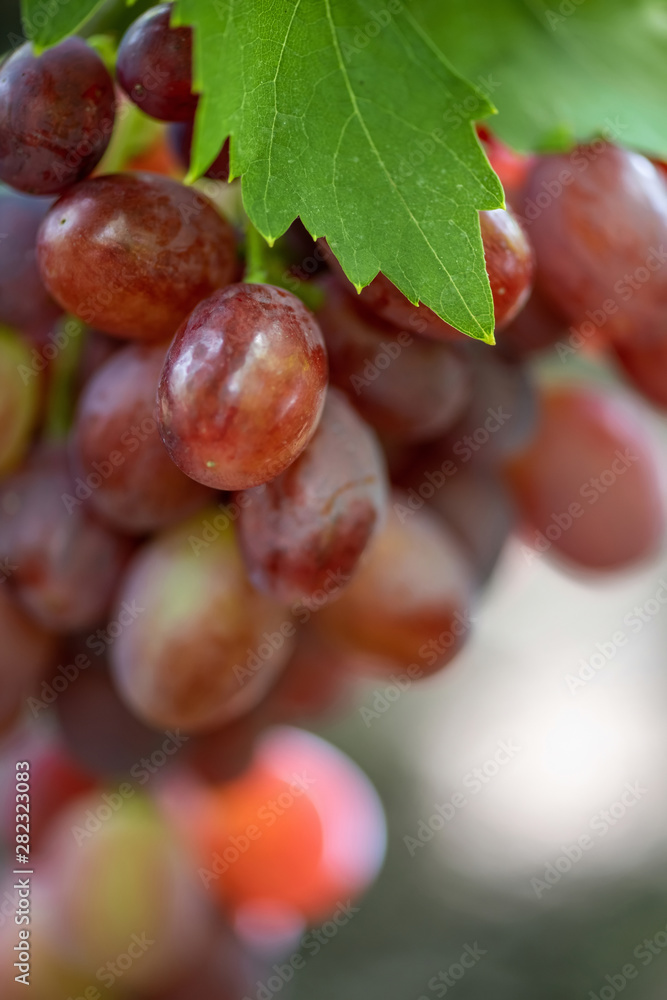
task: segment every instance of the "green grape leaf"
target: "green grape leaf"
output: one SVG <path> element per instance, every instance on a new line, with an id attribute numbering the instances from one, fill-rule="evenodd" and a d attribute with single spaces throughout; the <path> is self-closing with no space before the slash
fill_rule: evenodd
<path id="1" fill-rule="evenodd" d="M 194 28 L 195 89 L 201 93 L 193 145 L 192 177 L 205 171 L 230 135 L 232 176 L 242 175 L 244 208 L 257 228 L 270 243 L 282 234 L 298 215 L 313 236 L 325 236 L 351 281 L 360 289 L 383 271 L 412 302 L 421 301 L 458 329 L 480 339 L 493 342 L 493 307 L 480 234 L 478 210 L 503 206 L 503 191 L 476 138 L 472 122 L 494 112 L 485 95 L 456 73 L 412 17 L 409 5 L 399 0 L 212 0 L 177 0 L 173 22 Z"/>
<path id="2" fill-rule="evenodd" d="M 561 148 L 599 135 L 654 156 L 667 158 L 667 136 L 664 94 L 667 89 L 667 4 L 662 0 L 411 0 L 411 12 L 459 71 L 476 83 L 483 81 L 499 112 L 492 125 L 493 132 L 516 149 L 525 151 Z"/>
<path id="3" fill-rule="evenodd" d="M 21 0 L 21 14 L 23 27 L 27 38 L 31 40 L 38 52 L 45 48 L 56 44 L 68 36 L 77 32 L 105 2 L 104 0 L 45 0 Z"/>

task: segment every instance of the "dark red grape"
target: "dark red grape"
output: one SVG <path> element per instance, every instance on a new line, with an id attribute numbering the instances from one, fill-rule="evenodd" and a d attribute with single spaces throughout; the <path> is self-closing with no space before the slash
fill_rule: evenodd
<path id="1" fill-rule="evenodd" d="M 90 494 L 90 502 L 101 516 L 124 533 L 137 534 L 153 531 L 182 519 L 214 499 L 211 492 L 185 475 L 173 464 L 158 433 L 156 393 L 166 351 L 163 345 L 150 346 L 137 344 L 128 346 L 115 353 L 98 371 L 87 385 L 80 400 L 73 434 L 72 453 L 75 470 L 84 483 L 84 490 Z"/>
<path id="2" fill-rule="evenodd" d="M 662 247 L 667 238 L 667 187 L 658 169 L 645 157 L 600 141 L 590 146 L 577 148 L 572 154 L 541 157 L 532 171 L 521 208 L 537 255 L 536 287 L 555 311 L 583 337 L 594 336 L 597 330 L 613 340 L 633 341 L 666 336 L 663 315 L 667 301 L 667 258 Z"/>
<path id="3" fill-rule="evenodd" d="M 501 329 L 517 315 L 529 296 L 533 278 L 534 262 L 531 246 L 524 231 L 510 210 L 480 211 L 480 226 L 493 299 L 496 330 Z M 381 272 L 360 294 L 360 301 L 379 317 L 405 331 L 440 340 L 459 339 L 464 336 L 438 317 L 433 311 L 423 305 L 415 306 Z M 340 269 L 334 269 L 352 294 L 356 294 Z"/>
<path id="4" fill-rule="evenodd" d="M 636 389 L 646 398 L 659 407 L 667 409 L 667 336 L 656 336 L 649 339 L 639 341 L 631 340 L 613 345 L 614 354 L 624 373 Z"/>
<path id="5" fill-rule="evenodd" d="M 198 98 L 192 91 L 192 29 L 188 27 L 169 27 L 173 4 L 162 3 L 144 12 L 130 27 L 124 35 L 118 50 L 116 66 L 117 80 L 131 99 L 147 115 L 169 122 L 191 121 L 195 114 Z"/>
<path id="6" fill-rule="evenodd" d="M 38 270 L 36 258 L 36 243 L 39 226 L 53 202 L 49 199 L 39 199 L 6 189 L 0 189 L 0 322 L 16 328 L 29 334 L 38 334 L 49 331 L 62 311 L 50 297 L 43 284 Z"/>
<path id="7" fill-rule="evenodd" d="M 202 193 L 163 176 L 137 173 L 100 176 L 76 186 L 57 202 L 43 221 L 38 238 L 38 258 L 42 279 L 58 302 L 85 322 L 113 335 L 143 340 L 165 340 L 174 333 L 196 304 L 231 281 L 235 273 L 235 240 L 232 228 Z"/>
<path id="8" fill-rule="evenodd" d="M 328 298 L 316 315 L 326 341 L 332 382 L 344 391 L 363 418 L 381 434 L 400 441 L 418 441 L 436 437 L 452 425 L 468 401 L 470 393 L 470 371 L 466 358 L 452 345 L 432 341 L 403 331 L 398 334 L 394 327 L 376 318 L 368 311 L 362 311 L 351 297 L 342 290 L 335 280 L 323 280 Z"/>
<path id="9" fill-rule="evenodd" d="M 248 581 L 238 548 L 230 530 L 218 531 L 206 542 L 202 537 L 206 515 L 201 515 L 161 534 L 139 551 L 119 594 L 119 607 L 125 604 L 143 609 L 135 624 L 122 632 L 110 650 L 113 675 L 124 700 L 147 724 L 162 728 L 181 728 L 191 732 L 214 729 L 248 711 L 261 700 L 290 655 L 295 627 L 289 614 L 281 606 L 256 592 Z"/>
<path id="10" fill-rule="evenodd" d="M 441 515 L 460 542 L 475 569 L 479 583 L 485 583 L 493 571 L 516 522 L 516 510 L 500 474 L 490 469 L 460 468 L 445 484 L 443 488 L 436 491 L 431 502 L 432 507 Z"/>
<path id="11" fill-rule="evenodd" d="M 169 132 L 172 146 L 186 170 L 190 168 L 191 149 L 193 134 L 193 122 L 176 124 L 172 126 Z M 225 182 L 229 180 L 230 168 L 230 153 L 229 138 L 224 143 L 220 152 L 213 163 L 205 173 L 205 177 Z"/>
<path id="12" fill-rule="evenodd" d="M 60 194 L 70 185 L 88 176 L 100 160 L 109 142 L 114 125 L 115 99 L 113 82 L 99 55 L 80 38 L 70 37 L 38 56 L 34 54 L 31 43 L 27 43 L 13 53 L 0 67 L 0 180 L 28 194 Z"/>
<path id="13" fill-rule="evenodd" d="M 129 554 L 129 542 L 100 523 L 75 495 L 75 487 L 67 466 L 64 450 L 57 447 L 36 451 L 18 474 L 3 483 L 0 492 L 0 552 L 12 567 L 10 582 L 20 601 L 43 627 L 60 632 L 89 628 L 97 624 L 107 611 L 116 586 Z"/>
<path id="14" fill-rule="evenodd" d="M 351 579 L 358 562 L 385 513 L 387 500 L 387 485 L 383 455 L 374 434 L 361 420 L 340 392 L 329 390 L 321 421 L 309 445 L 286 471 L 266 485 L 249 491 L 240 497 L 239 538 L 251 581 L 256 587 L 284 602 L 308 598 L 333 582 L 338 588 Z"/>
<path id="15" fill-rule="evenodd" d="M 646 429 L 628 403 L 601 390 L 589 387 L 566 386 L 547 390 L 543 395 L 538 433 L 531 445 L 507 466 L 508 479 L 520 513 L 530 529 L 529 539 L 539 553 L 553 551 L 575 565 L 596 570 L 611 570 L 629 566 L 658 552 L 665 525 L 665 509 L 659 462 Z"/>
<path id="16" fill-rule="evenodd" d="M 235 284 L 212 296 L 196 308 L 177 333 L 167 356 L 158 393 L 161 434 L 173 461 L 192 479 L 217 489 L 241 490 L 262 484 L 281 474 L 303 451 L 316 430 L 324 404 L 328 370 L 323 337 L 312 315 L 295 295 L 270 285 Z"/>
<path id="17" fill-rule="evenodd" d="M 4 577 L 0 582 L 0 635 L 2 639 L 0 646 L 0 733 L 4 732 L 16 719 L 22 708 L 26 707 L 27 699 L 33 695 L 51 663 L 56 650 L 55 638 L 30 619 L 14 600 L 9 591 L 7 582 Z M 0 566 L 2 573 L 11 572 L 12 565 L 5 562 Z"/>
<path id="18" fill-rule="evenodd" d="M 394 506 L 383 531 L 378 535 L 358 573 L 339 598 L 318 612 L 315 625 L 354 651 L 385 659 L 392 669 L 399 665 L 405 669 L 414 664 L 420 677 L 431 674 L 449 662 L 461 647 L 470 629 L 471 571 L 463 552 L 440 518 L 424 507 L 414 510 L 402 494 L 396 494 Z"/>
<path id="19" fill-rule="evenodd" d="M 566 340 L 567 334 L 566 326 L 560 313 L 555 312 L 539 290 L 535 288 L 525 306 L 514 320 L 499 333 L 497 340 L 498 348 L 507 356 L 521 362 L 533 354 L 549 349 L 561 339 Z"/>

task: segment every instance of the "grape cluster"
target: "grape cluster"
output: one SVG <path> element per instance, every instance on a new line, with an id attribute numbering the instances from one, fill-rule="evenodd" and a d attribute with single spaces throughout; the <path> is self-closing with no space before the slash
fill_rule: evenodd
<path id="1" fill-rule="evenodd" d="M 561 155 L 525 160 L 481 134 L 515 208 L 479 213 L 496 319 L 496 348 L 466 339 L 423 305 L 412 305 L 382 273 L 358 296 L 325 243 L 317 248 L 297 222 L 279 247 L 283 283 L 258 282 L 237 229 L 202 190 L 181 184 L 182 172 L 104 171 L 116 113 L 130 101 L 169 126 L 158 142 L 187 165 L 198 96 L 193 91 L 191 29 L 170 25 L 170 5 L 162 3 L 137 19 L 119 46 L 115 84 L 94 48 L 75 37 L 37 56 L 27 43 L 0 67 L 0 337 L 0 727 L 34 764 L 33 845 L 44 867 L 42 917 L 35 996 L 78 995 L 98 968 L 125 951 L 137 927 L 157 942 L 115 988 L 157 1000 L 242 996 L 258 967 L 238 930 L 273 915 L 282 928 L 323 918 L 372 879 L 381 857 L 382 821 L 372 792 L 348 761 L 314 737 L 283 727 L 346 705 L 359 677 L 429 677 L 452 661 L 470 638 L 476 600 L 514 531 L 534 554 L 555 557 L 565 569 L 601 572 L 628 567 L 657 553 L 664 535 L 665 507 L 660 461 L 636 398 L 615 388 L 535 380 L 531 358 L 546 350 L 613 359 L 634 387 L 654 404 L 667 405 L 666 257 L 667 195 L 664 173 L 644 157 L 601 142 Z M 220 185 L 229 176 L 229 142 L 208 172 Z M 330 844 L 357 843 L 346 864 L 332 866 Z M 322 262 L 307 283 L 296 280 L 300 256 Z M 121 878 L 137 889 L 120 905 L 113 884 Z M 303 767 L 317 779 L 312 787 L 293 784 Z M 215 915 L 200 883 L 215 889 Z"/>

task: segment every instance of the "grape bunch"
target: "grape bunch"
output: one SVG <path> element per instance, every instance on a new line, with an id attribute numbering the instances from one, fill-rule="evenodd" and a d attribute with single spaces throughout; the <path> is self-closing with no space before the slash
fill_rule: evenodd
<path id="1" fill-rule="evenodd" d="M 372 881 L 382 860 L 384 825 L 375 793 L 350 760 L 296 726 L 350 706 L 360 678 L 427 679 L 455 660 L 470 638 L 478 599 L 514 535 L 531 558 L 550 557 L 568 572 L 598 574 L 632 567 L 660 551 L 666 523 L 661 460 L 636 391 L 656 406 L 667 406 L 666 177 L 658 164 L 602 140 L 562 155 L 525 159 L 479 131 L 514 207 L 479 213 L 496 319 L 496 347 L 468 340 L 423 305 L 414 305 L 381 273 L 358 296 L 325 241 L 316 245 L 298 221 L 257 267 L 257 235 L 246 218 L 228 220 L 220 209 L 229 176 L 228 140 L 201 187 L 184 185 L 198 99 L 193 89 L 191 29 L 171 25 L 170 4 L 159 4 L 137 19 L 119 45 L 115 82 L 94 48 L 75 37 L 37 56 L 28 42 L 0 66 L 0 491 L 0 719 L 6 758 L 31 761 L 31 836 L 41 874 L 35 886 L 35 997 L 80 996 L 104 969 L 113 997 L 239 999 L 271 974 L 257 941 L 284 942 L 328 918 Z M 164 124 L 144 162 L 107 171 L 107 148 L 130 103 Z M 558 359 L 580 353 L 629 385 L 569 379 L 567 366 L 537 367 L 534 356 Z M 12 970 L 10 927 L 2 926 L 2 971 Z M 13 843 L 13 815 L 3 839 Z"/>

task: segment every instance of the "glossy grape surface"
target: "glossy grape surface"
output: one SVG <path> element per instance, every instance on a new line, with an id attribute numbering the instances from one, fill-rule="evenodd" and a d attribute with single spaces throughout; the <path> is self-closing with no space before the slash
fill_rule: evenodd
<path id="1" fill-rule="evenodd" d="M 282 473 L 303 451 L 316 430 L 324 403 L 328 369 L 323 337 L 312 315 L 293 294 L 271 285 L 235 284 L 212 296 L 197 307 L 178 332 L 167 356 L 158 393 L 161 434 L 173 461 L 191 478 L 216 489 L 239 490 L 263 484 Z"/>
<path id="2" fill-rule="evenodd" d="M 330 389 L 318 429 L 306 449 L 286 471 L 266 485 L 246 492 L 237 498 L 240 508 L 239 537 L 251 581 L 260 589 L 286 602 L 308 597 L 330 585 L 337 589 L 351 578 L 362 555 L 385 514 L 387 489 L 383 455 L 373 433 L 358 416 L 342 394 Z"/>
<path id="3" fill-rule="evenodd" d="M 136 557 L 120 591 L 118 607 L 135 605 L 143 609 L 135 623 L 120 635 L 109 652 L 115 681 L 124 699 L 139 718 L 156 727 L 182 727 L 187 733 L 215 728 L 243 714 L 259 702 L 290 655 L 295 630 L 287 610 L 253 590 L 247 579 L 239 550 L 229 530 L 206 530 L 206 522 L 215 522 L 216 509 L 155 537 Z"/>
<path id="4" fill-rule="evenodd" d="M 666 335 L 663 317 L 667 302 L 667 271 L 663 246 L 667 240 L 667 187 L 659 170 L 646 157 L 600 141 L 569 154 L 539 158 L 531 174 L 521 204 L 537 259 L 536 286 L 544 298 L 584 340 L 599 331 L 611 340 L 633 341 Z"/>
<path id="5" fill-rule="evenodd" d="M 194 116 L 198 98 L 192 91 L 192 29 L 188 27 L 169 27 L 173 4 L 162 3 L 148 10 L 135 21 L 124 35 L 119 47 L 116 66 L 117 80 L 128 95 L 148 116 L 171 122 L 191 121 Z"/>
<path id="6" fill-rule="evenodd" d="M 140 534 L 159 529 L 186 517 L 213 499 L 211 492 L 185 475 L 173 464 L 158 433 L 156 393 L 166 351 L 163 345 L 150 346 L 137 344 L 127 346 L 114 354 L 89 381 L 80 400 L 73 435 L 72 455 L 76 472 L 91 489 L 90 501 L 100 515 L 120 530 L 132 534 Z"/>
<path id="7" fill-rule="evenodd" d="M 614 570 L 632 565 L 658 552 L 665 526 L 665 505 L 658 457 L 642 423 L 629 404 L 598 389 L 572 386 L 548 389 L 543 395 L 537 435 L 531 445 L 508 465 L 508 479 L 518 508 L 529 528 L 526 539 L 541 553 L 559 554 L 576 566 L 597 570 Z"/>
<path id="8" fill-rule="evenodd" d="M 71 37 L 36 57 L 29 42 L 16 51 L 0 66 L 0 180 L 26 193 L 42 195 L 59 193 L 90 174 L 101 158 L 109 142 L 114 126 L 115 102 L 113 82 L 99 55 L 80 38 Z"/>
<path id="9" fill-rule="evenodd" d="M 316 315 L 326 341 L 332 382 L 345 392 L 362 417 L 381 434 L 395 440 L 418 441 L 436 437 L 452 425 L 468 401 L 470 394 L 470 371 L 466 357 L 449 344 L 439 343 L 404 332 L 398 333 L 390 324 L 376 319 L 370 311 L 362 311 L 351 297 L 343 291 L 335 281 L 327 280 L 322 283 L 326 291 L 325 303 Z"/>
<path id="10" fill-rule="evenodd" d="M 500 329 L 516 316 L 529 296 L 534 274 L 534 262 L 532 250 L 527 236 L 511 211 L 499 209 L 480 212 L 480 226 L 493 300 L 496 329 Z M 381 272 L 360 294 L 360 301 L 382 319 L 407 332 L 440 340 L 461 339 L 463 335 L 438 317 L 432 310 L 422 305 L 414 306 Z M 340 270 L 339 275 L 348 288 L 356 294 Z"/>
<path id="11" fill-rule="evenodd" d="M 236 270 L 234 234 L 229 224 L 202 193 L 163 176 L 139 173 L 107 175 L 86 181 L 69 191 L 54 205 L 41 226 L 38 242 L 38 259 L 42 278 L 56 300 L 67 310 L 100 330 L 122 337 L 143 340 L 164 340 L 172 335 L 198 302 L 231 281 Z"/>

